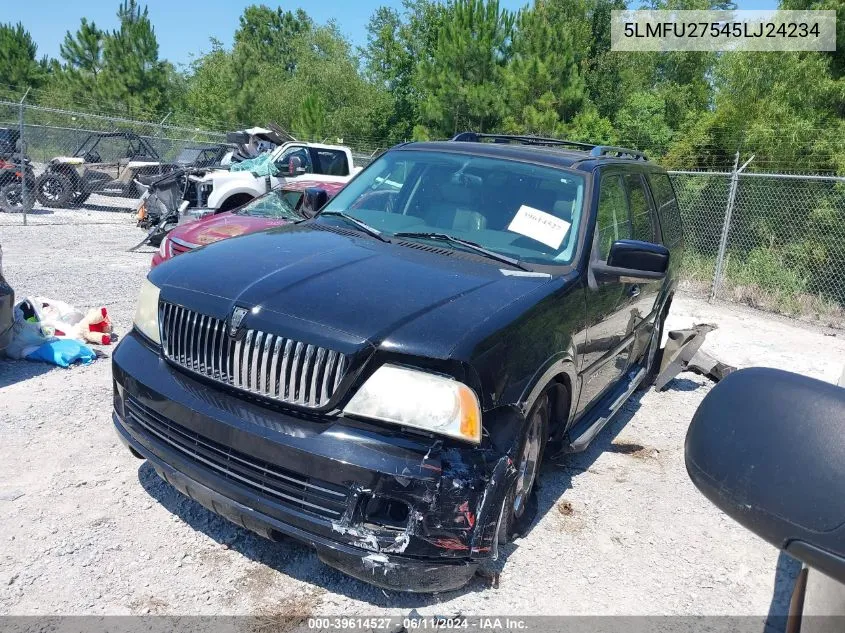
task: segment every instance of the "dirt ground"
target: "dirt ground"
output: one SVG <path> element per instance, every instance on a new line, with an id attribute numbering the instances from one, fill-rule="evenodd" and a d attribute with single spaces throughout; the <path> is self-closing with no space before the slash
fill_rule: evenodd
<path id="1" fill-rule="evenodd" d="M 0 361 L 0 614 L 260 614 L 264 615 L 405 614 L 415 608 L 422 614 L 554 615 L 559 614 L 765 614 L 785 611 L 796 564 L 719 513 L 688 481 L 683 462 L 683 439 L 693 411 L 712 385 L 694 374 L 681 374 L 664 393 L 648 392 L 630 401 L 587 452 L 544 467 L 540 481 L 540 516 L 528 535 L 507 546 L 495 567 L 502 571 L 498 590 L 478 578 L 462 590 L 430 597 L 383 591 L 324 567 L 310 550 L 292 541 L 272 543 L 220 519 L 158 479 L 150 467 L 132 457 L 119 443 L 111 424 L 111 368 L 107 358 L 86 367 L 63 370 L 24 361 Z M 137 292 L 152 252 L 126 253 L 141 236 L 128 214 L 71 211 L 37 214 L 25 228 L 17 216 L 0 215 L 4 271 L 20 297 L 37 294 L 62 299 L 80 307 L 108 305 L 119 333 L 130 327 Z M 667 327 L 676 329 L 699 321 L 717 324 L 704 349 L 736 366 L 760 365 L 781 367 L 836 383 L 845 360 L 845 332 L 827 331 L 728 305 L 712 305 L 691 296 L 678 296 Z"/>

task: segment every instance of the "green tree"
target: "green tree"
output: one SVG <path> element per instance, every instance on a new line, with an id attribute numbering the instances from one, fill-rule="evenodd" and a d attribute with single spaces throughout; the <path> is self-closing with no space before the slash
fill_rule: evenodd
<path id="1" fill-rule="evenodd" d="M 666 121 L 666 104 L 661 95 L 653 92 L 637 92 L 632 95 L 627 102 L 620 110 L 617 116 L 616 129 L 624 143 L 632 145 L 640 149 L 648 151 L 652 155 L 662 156 L 667 150 L 672 137 L 673 131 Z"/>
<path id="2" fill-rule="evenodd" d="M 452 0 L 447 6 L 437 34 L 437 40 L 429 60 L 425 60 L 420 69 L 422 83 L 427 93 L 422 109 L 423 121 L 439 134 L 448 135 L 466 129 L 481 131 L 493 130 L 499 125 L 504 110 L 505 96 L 501 88 L 503 70 L 508 60 L 514 21 L 514 15 L 505 10 L 500 10 L 498 0 Z"/>
<path id="3" fill-rule="evenodd" d="M 3 23 L 0 27 L 0 89 L 6 90 L 9 85 L 21 90 L 30 87 L 38 87 L 44 80 L 46 76 L 47 64 L 46 60 L 36 61 L 37 47 L 29 32 L 25 30 L 21 22 L 15 25 Z"/>
<path id="4" fill-rule="evenodd" d="M 194 60 L 189 66 L 185 93 L 183 99 L 184 116 L 187 122 L 215 129 L 221 126 L 232 129 L 237 128 L 244 120 L 239 117 L 232 96 L 235 89 L 234 64 L 231 52 L 226 50 L 220 40 L 212 39 L 210 51 Z"/>
<path id="5" fill-rule="evenodd" d="M 426 91 L 420 76 L 420 68 L 423 61 L 430 59 L 444 15 L 444 6 L 430 0 L 404 0 L 402 14 L 390 7 L 379 7 L 372 16 L 368 25 L 367 46 L 360 52 L 365 61 L 364 71 L 367 79 L 387 91 L 388 97 L 391 101 L 389 114 L 384 126 L 389 143 L 415 136 L 413 130 L 420 120 L 421 103 L 425 100 Z"/>
<path id="6" fill-rule="evenodd" d="M 302 101 L 299 106 L 297 115 L 294 121 L 294 129 L 305 138 L 310 139 L 316 139 L 326 134 L 327 129 L 327 115 L 325 106 L 319 97 L 314 94 L 308 94 Z"/>
<path id="7" fill-rule="evenodd" d="M 234 49 L 238 63 L 271 64 L 280 66 L 289 72 L 293 71 L 296 65 L 295 42 L 297 37 L 313 28 L 313 20 L 300 8 L 295 12 L 285 11 L 280 8 L 272 9 L 264 5 L 251 5 L 246 8 L 239 19 L 239 27 L 234 34 Z"/>
<path id="8" fill-rule="evenodd" d="M 549 135 L 557 132 L 563 123 L 572 118 L 580 108 L 585 98 L 585 83 L 576 60 L 576 52 L 573 43 L 573 34 L 564 21 L 554 18 L 543 0 L 538 0 L 532 9 L 524 9 L 519 13 L 512 46 L 512 57 L 503 74 L 503 83 L 507 92 L 508 110 L 512 114 L 506 118 L 504 126 L 511 131 L 536 133 Z"/>
<path id="9" fill-rule="evenodd" d="M 66 64 L 62 67 L 56 63 L 54 68 L 66 100 L 76 103 L 83 102 L 97 96 L 100 90 L 100 77 L 105 65 L 103 50 L 106 33 L 98 28 L 95 23 L 82 18 L 80 26 L 76 33 L 67 32 L 63 41 L 60 45 L 60 55 Z"/>
<path id="10" fill-rule="evenodd" d="M 124 103 L 128 112 L 144 112 L 152 114 L 160 114 L 168 109 L 168 87 L 169 63 L 158 59 L 159 50 L 156 35 L 148 14 L 148 9 L 137 4 L 137 0 L 124 0 L 117 12 L 119 27 L 105 37 L 103 45 L 104 66 L 100 78 L 100 94 L 110 101 Z"/>
<path id="11" fill-rule="evenodd" d="M 61 63 L 54 60 L 52 67 L 53 79 L 44 98 L 47 102 L 57 105 L 77 104 L 80 108 L 110 111 L 118 110 L 121 114 L 137 117 L 155 117 L 167 113 L 175 95 L 173 82 L 181 80 L 170 63 L 160 59 L 157 39 L 146 6 L 142 7 L 136 0 L 123 0 L 117 11 L 119 27 L 108 33 L 83 17 L 76 33 L 67 32 L 60 46 Z"/>

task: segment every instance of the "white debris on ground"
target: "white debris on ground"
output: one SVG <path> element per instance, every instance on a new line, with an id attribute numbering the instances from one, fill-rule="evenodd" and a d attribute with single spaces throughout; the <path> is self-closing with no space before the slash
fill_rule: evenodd
<path id="1" fill-rule="evenodd" d="M 309 549 L 292 541 L 273 544 L 212 514 L 174 490 L 121 446 L 111 426 L 111 366 L 106 358 L 86 367 L 64 370 L 37 363 L 0 360 L 0 614 L 241 614 L 283 615 L 408 613 L 414 607 L 422 614 L 750 614 L 783 613 L 789 599 L 791 564 L 776 572 L 778 552 L 721 514 L 689 482 L 683 462 L 683 440 L 693 411 L 711 386 L 704 377 L 683 373 L 663 393 L 648 392 L 630 401 L 587 452 L 544 467 L 540 480 L 539 519 L 527 536 L 503 548 L 499 589 L 478 578 L 463 590 L 434 596 L 417 596 L 380 590 L 325 567 Z M 0 214 L 0 234 L 6 275 L 20 297 L 35 294 L 57 297 L 78 306 L 107 305 L 118 334 L 130 328 L 138 287 L 148 268 L 152 249 L 125 252 L 142 237 L 130 214 L 90 211 L 41 213 L 25 228 L 18 217 Z M 718 324 L 703 348 L 723 361 L 740 367 L 754 364 L 782 367 L 836 383 L 845 353 L 845 333 L 826 331 L 732 306 L 710 305 L 694 297 L 676 297 L 668 329 L 704 322 Z"/>

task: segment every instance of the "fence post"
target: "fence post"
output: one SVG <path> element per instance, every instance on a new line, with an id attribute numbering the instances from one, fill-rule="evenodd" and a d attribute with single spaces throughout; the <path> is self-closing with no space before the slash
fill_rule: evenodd
<path id="1" fill-rule="evenodd" d="M 162 161 L 164 161 L 164 130 L 163 128 L 164 124 L 172 114 L 172 109 L 161 121 L 159 124 L 159 153 Z"/>
<path id="2" fill-rule="evenodd" d="M 724 262 L 727 244 L 738 185 L 739 175 L 753 159 L 754 154 L 739 168 L 739 150 L 735 155 L 735 159 L 731 176 L 731 181 L 720 240 L 715 267 L 714 276 L 709 299 L 710 303 L 716 297 L 723 278 L 724 270 Z"/>
<path id="3" fill-rule="evenodd" d="M 26 153 L 24 131 L 24 126 L 25 110 L 24 103 L 30 91 L 28 87 L 19 103 L 19 141 L 20 146 L 19 155 L 21 179 L 21 200 L 23 215 L 23 225 L 27 226 L 27 211 L 28 193 L 27 185 L 25 155 Z"/>

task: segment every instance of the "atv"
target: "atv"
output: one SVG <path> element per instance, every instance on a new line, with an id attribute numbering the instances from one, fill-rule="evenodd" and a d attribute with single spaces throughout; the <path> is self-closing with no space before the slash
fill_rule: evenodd
<path id="1" fill-rule="evenodd" d="M 0 212 L 12 213 L 32 210 L 33 204 L 33 194 L 35 186 L 35 178 L 31 162 L 27 157 L 16 154 L 0 154 Z M 26 205 L 24 205 L 24 191 L 23 187 L 24 181 L 26 186 Z M 21 171 L 21 162 L 25 168 Z"/>
<path id="2" fill-rule="evenodd" d="M 112 132 L 108 133 L 91 133 L 72 155 L 53 158 L 48 164 L 44 172 L 35 180 L 35 196 L 39 203 L 47 207 L 70 207 L 82 205 L 92 193 L 113 197 L 136 198 L 141 194 L 135 182 L 135 177 L 142 174 L 159 175 L 173 169 L 174 165 L 162 164 L 159 154 L 147 139 L 131 132 Z"/>

